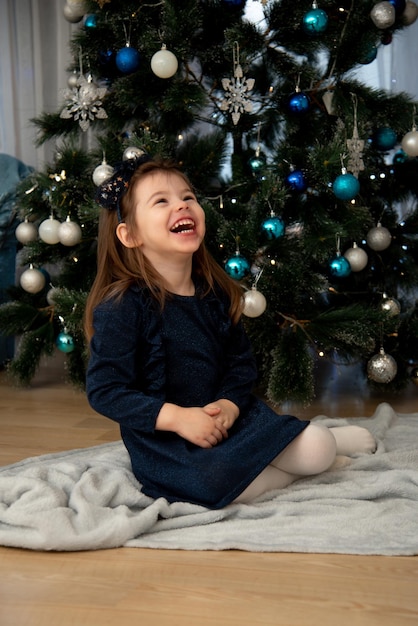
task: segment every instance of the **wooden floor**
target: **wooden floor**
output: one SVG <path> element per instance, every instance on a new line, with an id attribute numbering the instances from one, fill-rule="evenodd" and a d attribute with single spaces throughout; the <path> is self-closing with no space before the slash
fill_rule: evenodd
<path id="1" fill-rule="evenodd" d="M 346 626 L 401 626 L 418 624 L 418 557 L 370 557 L 310 554 L 258 554 L 235 551 L 215 552 L 170 551 L 127 548 L 90 552 L 66 553 L 41 553 L 0 547 L 0 626 L 176 626 L 233 626 Z M 84 394 L 65 384 L 62 360 L 56 358 L 42 367 L 30 389 L 17 389 L 11 385 L 4 372 L 0 374 L 0 465 L 9 464 L 29 456 L 105 443 L 119 438 L 117 426 L 94 413 L 87 404 Z M 371 416 L 380 401 L 390 402 L 398 412 L 406 413 L 417 412 L 418 388 L 413 385 L 399 397 L 376 397 L 368 393 L 356 369 L 329 367 L 322 372 L 316 401 L 309 408 L 283 407 L 302 417 L 312 417 L 318 414 L 334 416 Z"/>

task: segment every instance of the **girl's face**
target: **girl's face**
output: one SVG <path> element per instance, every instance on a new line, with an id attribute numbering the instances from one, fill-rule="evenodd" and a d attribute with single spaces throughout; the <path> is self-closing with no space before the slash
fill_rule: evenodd
<path id="1" fill-rule="evenodd" d="M 190 256 L 198 249 L 205 235 L 205 215 L 193 192 L 182 176 L 174 172 L 156 171 L 150 173 L 136 183 L 134 191 L 135 201 L 135 232 L 131 232 L 125 223 L 118 224 L 117 236 L 126 247 L 140 247 L 145 256 L 155 265 L 177 255 Z"/>

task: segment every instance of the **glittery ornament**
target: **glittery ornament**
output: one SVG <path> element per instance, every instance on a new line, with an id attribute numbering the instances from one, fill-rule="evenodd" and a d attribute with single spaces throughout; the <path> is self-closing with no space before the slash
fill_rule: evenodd
<path id="1" fill-rule="evenodd" d="M 389 383 L 395 378 L 397 371 L 397 364 L 394 358 L 390 355 L 386 354 L 383 348 L 381 348 L 378 354 L 374 355 L 367 363 L 367 374 L 370 379 L 378 383 Z"/>
<path id="2" fill-rule="evenodd" d="M 366 240 L 368 245 L 372 250 L 376 251 L 380 251 L 384 250 L 389 247 L 392 237 L 390 231 L 379 223 L 378 222 L 377 226 L 369 230 L 367 234 Z"/>
<path id="3" fill-rule="evenodd" d="M 392 4 L 388 1 L 383 1 L 375 4 L 370 12 L 370 16 L 373 22 L 377 28 L 382 29 L 390 28 L 394 24 L 396 16 L 395 9 Z"/>
<path id="4" fill-rule="evenodd" d="M 105 159 L 103 159 L 102 163 L 98 166 L 95 169 L 92 176 L 93 181 L 96 186 L 100 186 L 102 184 L 107 180 L 113 175 L 114 169 L 112 166 L 108 165 Z"/>
<path id="5" fill-rule="evenodd" d="M 336 197 L 342 200 L 348 201 L 354 199 L 360 190 L 360 185 L 357 179 L 354 175 L 347 172 L 343 170 L 343 173 L 336 178 L 333 184 L 333 191 Z"/>
<path id="6" fill-rule="evenodd" d="M 239 61 L 239 46 L 235 41 L 233 51 L 233 78 L 222 78 L 222 86 L 226 93 L 225 98 L 221 101 L 220 106 L 221 111 L 230 111 L 234 125 L 237 125 L 241 115 L 245 112 L 249 113 L 253 110 L 252 102 L 248 99 L 248 94 L 253 88 L 255 83 L 254 79 L 244 77 L 242 68 Z"/>
<path id="7" fill-rule="evenodd" d="M 82 238 L 82 232 L 81 228 L 77 222 L 71 221 L 70 216 L 68 216 L 65 222 L 61 223 L 58 230 L 58 234 L 59 240 L 61 244 L 70 247 L 79 244 Z"/>
<path id="8" fill-rule="evenodd" d="M 17 240 L 24 245 L 37 240 L 38 236 L 38 230 L 35 225 L 31 221 L 30 223 L 26 217 L 24 222 L 20 223 L 17 227 L 15 231 L 15 235 Z"/>
<path id="9" fill-rule="evenodd" d="M 368 257 L 367 253 L 354 242 L 352 247 L 348 249 L 344 252 L 344 256 L 348 261 L 353 272 L 358 272 L 363 270 L 367 265 L 368 261 Z"/>
<path id="10" fill-rule="evenodd" d="M 79 125 L 83 132 L 87 131 L 91 123 L 96 119 L 105 119 L 108 117 L 106 112 L 102 106 L 102 100 L 107 91 L 107 87 L 96 87 L 90 74 L 87 79 L 82 75 L 78 78 L 76 88 L 64 90 L 64 97 L 68 100 L 59 116 L 64 119 L 74 119 L 74 121 L 78 121 Z"/>
<path id="11" fill-rule="evenodd" d="M 32 263 L 29 268 L 22 273 L 20 277 L 20 285 L 26 292 L 34 294 L 39 293 L 45 287 L 46 281 L 45 275 L 39 270 L 34 268 Z"/>

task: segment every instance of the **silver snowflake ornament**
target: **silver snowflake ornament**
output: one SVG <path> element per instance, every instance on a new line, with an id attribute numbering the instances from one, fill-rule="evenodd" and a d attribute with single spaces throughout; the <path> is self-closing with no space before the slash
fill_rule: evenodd
<path id="1" fill-rule="evenodd" d="M 223 88 L 226 92 L 225 98 L 221 101 L 220 109 L 223 111 L 229 111 L 231 115 L 234 124 L 236 125 L 238 122 L 242 113 L 252 111 L 252 104 L 247 94 L 253 89 L 255 80 L 250 78 L 248 79 L 244 77 L 241 66 L 238 64 L 235 69 L 233 78 L 222 78 L 222 84 Z"/>
<path id="2" fill-rule="evenodd" d="M 365 168 L 363 158 L 363 154 L 365 142 L 359 138 L 358 133 L 354 132 L 352 139 L 347 139 L 346 143 L 347 145 L 349 156 L 349 160 L 347 164 L 347 170 L 349 171 L 357 178 L 360 171 L 363 171 Z"/>
<path id="3" fill-rule="evenodd" d="M 64 90 L 63 94 L 67 101 L 59 116 L 64 119 L 73 119 L 78 122 L 83 132 L 87 131 L 91 123 L 96 119 L 105 119 L 108 117 L 106 112 L 102 106 L 102 101 L 107 91 L 106 87 L 99 87 L 94 84 L 91 75 L 86 79 L 84 75 L 80 75 L 75 88 Z"/>

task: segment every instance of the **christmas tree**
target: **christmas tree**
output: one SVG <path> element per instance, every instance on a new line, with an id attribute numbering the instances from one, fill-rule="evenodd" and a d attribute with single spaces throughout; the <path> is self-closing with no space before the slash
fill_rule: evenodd
<path id="1" fill-rule="evenodd" d="M 381 389 L 402 390 L 418 373 L 418 312 L 415 299 L 418 280 L 418 132 L 416 128 L 416 105 L 407 94 L 395 95 L 363 85 L 355 76 L 355 69 L 372 62 L 383 45 L 390 45 L 392 34 L 411 25 L 418 16 L 418 6 L 411 1 L 335 0 L 310 1 L 262 0 L 262 19 L 256 22 L 245 17 L 245 0 L 100 0 L 94 1 L 66 0 L 64 18 L 79 25 L 71 42 L 73 61 L 60 110 L 35 118 L 39 142 L 56 141 L 56 157 L 43 172 L 34 172 L 19 186 L 18 207 L 21 221 L 15 233 L 21 247 L 19 258 L 23 270 L 19 285 L 10 290 L 11 300 L 0 307 L 1 332 L 19 336 L 18 350 L 8 369 L 23 384 L 32 380 L 42 354 L 51 354 L 56 346 L 66 354 L 71 382 L 83 386 L 87 354 L 82 327 L 84 304 L 95 273 L 96 238 L 99 208 L 94 200 L 95 188 L 110 176 L 117 164 L 144 151 L 178 160 L 195 185 L 207 215 L 207 243 L 215 258 L 243 288 L 244 318 L 259 365 L 261 387 L 270 400 L 308 403 L 314 397 L 315 367 L 320 358 L 362 363 L 369 383 Z"/>

